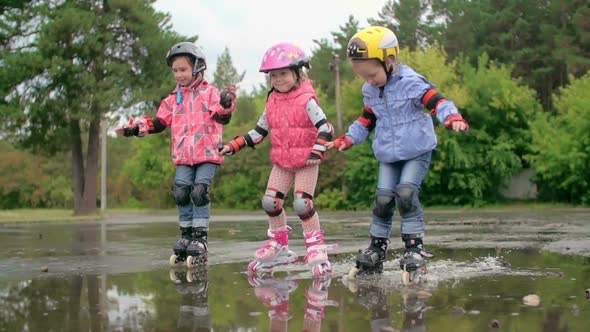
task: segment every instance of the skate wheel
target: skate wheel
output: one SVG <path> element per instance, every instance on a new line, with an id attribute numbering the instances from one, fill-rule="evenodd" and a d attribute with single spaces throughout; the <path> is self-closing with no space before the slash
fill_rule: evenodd
<path id="1" fill-rule="evenodd" d="M 358 285 L 357 280 L 353 278 L 348 278 L 350 277 L 346 276 L 346 282 L 344 283 L 346 287 L 347 287 L 349 291 L 356 294 L 358 291 Z"/>
<path id="2" fill-rule="evenodd" d="M 187 282 L 192 283 L 194 281 L 194 277 L 192 272 L 189 270 L 188 272 L 187 270 L 186 276 Z"/>
<path id="3" fill-rule="evenodd" d="M 258 261 L 254 260 L 249 263 L 247 268 L 249 273 L 253 275 L 263 275 L 267 273 L 270 273 L 272 277 L 274 272 L 272 268 L 266 268 L 261 265 Z"/>
<path id="4" fill-rule="evenodd" d="M 420 273 L 417 269 L 412 271 L 402 271 L 402 282 L 404 286 L 408 286 L 410 285 L 419 283 L 420 277 Z"/>
<path id="5" fill-rule="evenodd" d="M 410 272 L 404 271 L 402 271 L 402 277 L 401 275 L 402 284 L 405 286 L 407 286 L 411 284 L 411 277 Z"/>
<path id="6" fill-rule="evenodd" d="M 175 271 L 174 270 L 170 270 L 169 274 L 170 280 L 177 284 L 178 283 L 182 282 L 181 281 L 177 276 Z"/>
<path id="7" fill-rule="evenodd" d="M 257 261 L 252 261 L 248 263 L 247 269 L 250 274 L 256 274 L 257 268 L 256 269 Z"/>
<path id="8" fill-rule="evenodd" d="M 174 254 L 170 256 L 169 261 L 170 266 L 175 266 L 178 261 L 178 256 Z"/>
<path id="9" fill-rule="evenodd" d="M 356 267 L 352 267 L 354 268 L 351 268 L 348 274 L 348 278 L 351 279 L 355 279 L 359 272 L 359 269 Z"/>
<path id="10" fill-rule="evenodd" d="M 192 256 L 187 256 L 186 261 L 186 265 L 189 269 L 195 267 L 195 258 Z"/>

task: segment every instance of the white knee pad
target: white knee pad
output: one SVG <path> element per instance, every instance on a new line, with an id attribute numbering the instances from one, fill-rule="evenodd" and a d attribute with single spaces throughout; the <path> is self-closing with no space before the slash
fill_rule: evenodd
<path id="1" fill-rule="evenodd" d="M 301 220 L 305 220 L 311 218 L 316 212 L 314 208 L 313 197 L 307 193 L 302 191 L 296 191 L 295 195 L 295 199 L 293 205 L 295 211 Z"/>
<path id="2" fill-rule="evenodd" d="M 262 198 L 262 206 L 264 210 L 268 216 L 275 217 L 281 214 L 283 210 L 284 194 L 269 187 Z"/>

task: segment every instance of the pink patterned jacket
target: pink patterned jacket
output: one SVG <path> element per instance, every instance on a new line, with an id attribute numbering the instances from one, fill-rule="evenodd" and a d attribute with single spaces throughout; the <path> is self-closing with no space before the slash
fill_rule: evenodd
<path id="1" fill-rule="evenodd" d="M 218 154 L 217 145 L 222 142 L 223 126 L 213 119 L 213 115 L 228 113 L 220 105 L 219 92 L 217 88 L 206 81 L 200 80 L 187 87 L 181 87 L 182 102 L 177 105 L 176 100 L 177 88 L 167 97 L 161 103 L 156 116 L 160 122 L 171 129 L 171 153 L 173 165 L 194 165 L 206 162 L 218 164 L 223 163 L 223 157 Z"/>
<path id="2" fill-rule="evenodd" d="M 303 80 L 298 88 L 292 91 L 285 93 L 272 92 L 270 95 L 266 105 L 266 115 L 270 130 L 271 146 L 270 157 L 272 162 L 284 168 L 299 168 L 305 166 L 315 142 L 319 130 L 315 127 L 306 111 L 306 106 L 310 99 L 315 99 L 318 104 L 317 97 L 310 80 Z"/>

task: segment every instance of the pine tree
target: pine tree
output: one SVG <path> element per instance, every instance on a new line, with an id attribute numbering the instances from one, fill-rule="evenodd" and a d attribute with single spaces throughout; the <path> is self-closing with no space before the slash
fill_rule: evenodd
<path id="1" fill-rule="evenodd" d="M 236 84 L 241 82 L 244 78 L 246 72 L 245 71 L 239 74 L 237 70 L 234 66 L 228 47 L 225 47 L 224 51 L 218 58 L 216 70 L 214 73 L 214 77 L 213 82 L 216 86 L 222 89 L 226 87 L 231 84 Z"/>
<path id="2" fill-rule="evenodd" d="M 58 2 L 44 0 L 8 10 L 2 9 L 0 78 L 0 111 L 5 118 L 0 125 L 3 130 L 24 147 L 43 154 L 52 155 L 60 151 L 71 152 L 74 209 L 76 214 L 87 214 L 96 211 L 97 179 L 100 121 L 107 115 L 125 108 L 141 109 L 152 106 L 169 90 L 173 79 L 163 59 L 168 47 L 183 39 L 171 32 L 168 16 L 154 11 L 150 0 L 107 1 L 93 0 L 80 1 L 68 0 Z M 28 23 L 16 29 L 23 21 Z"/>
<path id="3" fill-rule="evenodd" d="M 396 35 L 401 47 L 407 47 L 411 50 L 415 50 L 420 47 L 429 43 L 430 39 L 430 34 L 428 26 L 425 23 L 424 17 L 429 9 L 428 5 L 429 1 L 423 0 L 388 0 L 382 8 L 381 12 L 378 15 L 379 19 L 369 19 L 368 22 L 372 25 L 378 25 L 386 27 L 392 30 Z"/>

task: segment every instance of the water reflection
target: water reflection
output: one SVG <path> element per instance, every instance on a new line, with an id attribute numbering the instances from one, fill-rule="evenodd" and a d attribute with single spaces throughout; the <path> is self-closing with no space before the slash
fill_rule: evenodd
<path id="1" fill-rule="evenodd" d="M 43 277 L 29 277 L 19 280 L 0 277 L 0 331 L 270 331 L 424 331 L 428 329 L 439 331 L 486 331 L 492 321 L 498 321 L 501 330 L 538 331 L 585 331 L 590 323 L 590 301 L 585 298 L 585 290 L 590 286 L 589 260 L 585 258 L 532 251 L 511 251 L 503 258 L 510 264 L 500 266 L 495 259 L 483 265 L 479 259 L 485 253 L 474 250 L 441 252 L 437 261 L 433 261 L 429 270 L 432 278 L 423 288 L 405 289 L 399 285 L 399 265 L 391 264 L 381 276 L 354 279 L 355 283 L 345 282 L 341 275 L 325 280 L 311 280 L 308 271 L 275 278 L 247 278 L 245 263 L 213 264 L 206 270 L 156 268 L 144 272 L 71 274 L 67 276 L 47 274 Z M 537 293 L 541 299 L 540 307 L 530 307 L 522 304 L 522 296 Z M 345 271 L 352 261 L 336 261 L 336 271 Z M 77 235 L 93 242 L 92 232 L 81 228 Z"/>
<path id="2" fill-rule="evenodd" d="M 350 290 L 358 295 L 358 302 L 369 311 L 371 319 L 370 322 L 370 331 L 374 332 L 389 331 L 394 330 L 391 325 L 390 308 L 387 295 L 382 287 L 381 289 L 375 285 L 371 284 L 364 285 L 360 287 L 353 281 L 351 281 L 348 286 Z"/>
<path id="3" fill-rule="evenodd" d="M 209 306 L 209 299 L 208 292 L 209 288 L 208 275 L 208 269 L 206 267 L 197 269 L 191 269 L 187 271 L 174 269 L 170 271 L 170 276 L 174 284 L 176 289 L 181 296 L 181 301 L 179 307 L 179 313 L 177 325 L 177 331 L 210 331 L 212 328 Z"/>
<path id="4" fill-rule="evenodd" d="M 345 285 L 352 294 L 356 294 L 358 303 L 370 313 L 369 331 L 374 332 L 391 331 L 416 332 L 427 331 L 424 322 L 428 299 L 433 295 L 419 286 L 406 287 L 398 291 L 391 293 L 379 283 L 380 277 L 373 277 L 359 284 L 356 280 L 345 280 Z M 399 301 L 403 318 L 401 326 L 401 330 L 394 328 L 393 324 L 394 318 L 392 314 L 392 310 L 391 303 L 396 303 L 397 301 L 391 301 L 392 295 L 400 294 Z"/>
<path id="5" fill-rule="evenodd" d="M 406 288 L 401 291 L 402 302 L 404 314 L 404 319 L 401 331 L 408 332 L 419 332 L 426 331 L 426 327 L 424 323 L 424 313 L 427 307 L 426 303 L 430 295 L 428 292 L 418 289 Z"/>
<path id="6" fill-rule="evenodd" d="M 100 285 L 100 281 L 98 275 L 89 275 L 85 276 L 76 276 L 71 279 L 68 300 L 68 309 L 65 322 L 66 326 L 66 331 L 81 331 L 85 330 L 94 332 L 98 331 L 102 331 L 108 318 L 103 315 Z M 87 301 L 87 304 L 82 304 L 83 301 Z M 86 281 L 86 285 L 84 288 L 84 281 Z M 85 307 L 85 311 L 80 309 Z"/>
<path id="7" fill-rule="evenodd" d="M 305 294 L 306 302 L 304 318 L 304 331 L 310 331 L 317 332 L 321 330 L 321 325 L 322 321 L 325 317 L 325 308 L 328 306 L 338 307 L 338 302 L 328 299 L 328 291 L 331 282 L 331 278 L 324 278 L 322 279 L 314 279 L 311 285 L 306 289 Z"/>
<path id="8" fill-rule="evenodd" d="M 274 332 L 288 331 L 288 322 L 292 317 L 289 301 L 289 294 L 298 288 L 298 282 L 294 280 L 281 279 L 275 278 L 262 278 L 252 274 L 248 279 L 249 284 L 254 287 L 254 293 L 257 299 L 264 305 L 269 308 L 268 314 L 269 320 L 269 331 Z"/>
<path id="9" fill-rule="evenodd" d="M 106 273 L 100 275 L 95 274 L 81 275 L 75 275 L 70 278 L 69 292 L 68 297 L 68 309 L 67 318 L 65 322 L 66 331 L 82 331 L 84 330 L 93 332 L 102 331 L 104 326 L 108 324 L 108 315 L 105 314 L 105 309 L 106 286 L 104 281 L 106 280 Z M 73 228 L 73 239 L 70 244 L 72 254 L 81 256 L 88 255 L 104 254 L 104 247 L 105 239 L 104 234 L 98 227 L 79 224 Z M 88 303 L 83 304 L 84 300 Z"/>
<path id="10" fill-rule="evenodd" d="M 268 308 L 269 326 L 268 330 L 272 332 L 282 332 L 289 331 L 289 321 L 293 316 L 290 309 L 289 298 L 291 293 L 295 291 L 299 286 L 300 280 L 295 280 L 284 278 L 276 278 L 268 275 L 264 276 L 252 275 L 248 275 L 248 283 L 253 287 L 256 298 Z M 331 278 L 324 278 L 322 279 L 314 279 L 304 292 L 305 303 L 303 317 L 303 331 L 316 332 L 321 331 L 322 321 L 325 317 L 325 308 L 328 306 L 338 306 L 338 302 L 334 301 L 328 299 L 328 291 L 331 282 Z"/>

